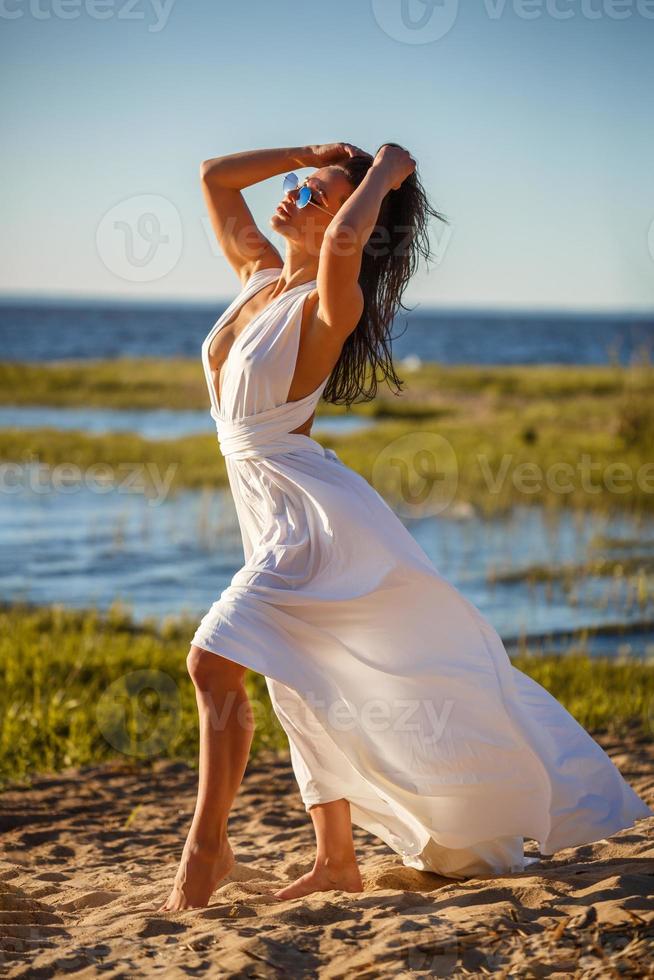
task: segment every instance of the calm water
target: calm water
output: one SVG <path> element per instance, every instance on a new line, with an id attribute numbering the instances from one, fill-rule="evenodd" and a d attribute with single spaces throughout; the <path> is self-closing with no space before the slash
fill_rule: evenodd
<path id="1" fill-rule="evenodd" d="M 20 598 L 46 603 L 54 601 L 77 607 L 97 605 L 104 609 L 119 597 L 129 605 L 137 619 L 188 613 L 199 620 L 243 562 L 242 541 L 229 491 L 181 492 L 152 507 L 142 494 L 108 488 L 102 493 L 80 486 L 36 493 L 27 481 L 17 492 L 0 492 L 0 594 L 5 601 Z M 621 650 L 649 656 L 654 650 L 654 627 L 636 630 L 635 623 L 653 619 L 651 588 L 644 607 L 633 603 L 633 587 L 610 577 L 582 577 L 571 596 L 558 582 L 530 587 L 522 576 L 515 583 L 491 582 L 492 571 L 528 570 L 530 566 L 586 561 L 594 533 L 638 540 L 650 565 L 654 557 L 654 525 L 634 527 L 629 518 L 612 518 L 610 526 L 598 515 L 559 514 L 554 520 L 538 508 L 517 508 L 508 520 L 488 522 L 471 515 L 449 520 L 445 514 L 406 524 L 440 572 L 478 606 L 499 631 L 511 651 L 518 636 L 543 637 L 545 649 L 567 648 L 566 632 L 583 626 L 625 624 L 624 635 L 592 639 L 591 652 L 612 655 Z M 626 363 L 653 353 L 654 317 L 626 316 L 495 314 L 421 311 L 399 317 L 394 327 L 393 355 L 450 363 Z M 134 356 L 199 358 L 201 343 L 224 306 L 93 304 L 5 303 L 0 306 L 0 357 L 5 360 L 46 361 Z M 1 406 L 0 426 L 42 426 L 93 431 L 134 431 L 152 440 L 215 430 L 207 410 L 184 412 Z M 349 431 L 375 423 L 349 416 L 316 421 L 314 431 Z"/>
<path id="2" fill-rule="evenodd" d="M 20 492 L 0 494 L 0 593 L 6 601 L 22 598 L 41 603 L 59 602 L 76 607 L 95 605 L 104 608 L 120 597 L 139 619 L 149 615 L 163 617 L 187 612 L 199 620 L 243 563 L 242 540 L 229 491 L 181 491 L 153 507 L 142 494 L 113 489 L 100 494 L 82 486 L 37 493 L 25 481 Z M 454 519 L 445 515 L 407 522 L 408 528 L 440 572 L 478 606 L 498 630 L 510 648 L 519 635 L 546 635 L 545 648 L 554 649 L 562 632 L 583 626 L 625 623 L 624 636 L 593 640 L 590 650 L 612 655 L 621 648 L 646 656 L 654 653 L 654 624 L 649 631 L 631 634 L 628 624 L 652 617 L 653 596 L 644 608 L 629 605 L 625 588 L 609 578 L 590 577 L 579 582 L 572 600 L 558 584 L 531 587 L 523 581 L 492 584 L 488 577 L 492 571 L 524 570 L 535 564 L 579 562 L 588 557 L 592 536 L 605 533 L 642 542 L 650 559 L 654 553 L 654 525 L 635 526 L 629 518 L 613 520 L 610 527 L 600 515 L 573 515 L 565 511 L 553 519 L 538 508 L 518 507 L 507 520 L 489 522 L 471 515 Z M 448 642 L 436 630 L 435 642 Z"/>
<path id="3" fill-rule="evenodd" d="M 614 360 L 626 364 L 646 350 L 651 357 L 654 345 L 654 314 L 634 315 L 496 313 L 417 310 L 397 317 L 393 329 L 393 354 L 399 359 L 410 355 L 447 364 L 464 363 L 523 363 L 602 364 Z M 157 305 L 111 302 L 4 302 L 0 302 L 0 358 L 15 361 L 45 361 L 133 356 L 170 357 L 174 356 L 199 357 L 201 343 L 226 305 L 216 301 L 216 305 L 166 304 Z"/>
<path id="4" fill-rule="evenodd" d="M 27 428 L 51 427 L 67 431 L 80 430 L 98 434 L 110 432 L 135 432 L 144 438 L 153 440 L 172 439 L 199 434 L 216 434 L 216 426 L 208 410 L 127 410 L 92 408 L 63 408 L 48 406 L 0 406 L 0 428 L 12 427 Z M 346 433 L 363 430 L 375 424 L 372 420 L 351 415 L 316 418 L 312 426 L 312 435 L 329 432 Z"/>

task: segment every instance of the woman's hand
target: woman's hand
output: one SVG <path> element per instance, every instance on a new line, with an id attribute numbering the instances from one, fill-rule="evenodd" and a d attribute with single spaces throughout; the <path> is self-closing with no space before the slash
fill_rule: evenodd
<path id="1" fill-rule="evenodd" d="M 312 145 L 309 147 L 312 165 L 318 167 L 322 167 L 340 163 L 350 157 L 359 155 L 369 157 L 372 161 L 372 155 L 350 143 L 340 142 L 339 143 L 321 144 Z"/>
<path id="2" fill-rule="evenodd" d="M 416 162 L 407 150 L 394 144 L 384 144 L 377 153 L 374 159 L 374 166 L 382 169 L 388 180 L 391 189 L 395 190 L 399 189 L 405 179 L 415 171 Z"/>

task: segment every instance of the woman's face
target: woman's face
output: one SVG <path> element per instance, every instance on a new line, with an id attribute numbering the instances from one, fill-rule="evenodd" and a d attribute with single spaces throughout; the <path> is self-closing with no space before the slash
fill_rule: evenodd
<path id="1" fill-rule="evenodd" d="M 300 188 L 285 193 L 280 204 L 271 217 L 269 222 L 272 228 L 281 235 L 297 243 L 303 243 L 309 252 L 314 248 L 319 249 L 326 229 L 354 189 L 342 170 L 335 167 L 325 167 L 314 172 L 304 181 L 312 191 L 312 201 L 303 208 L 297 208 L 296 201 Z"/>

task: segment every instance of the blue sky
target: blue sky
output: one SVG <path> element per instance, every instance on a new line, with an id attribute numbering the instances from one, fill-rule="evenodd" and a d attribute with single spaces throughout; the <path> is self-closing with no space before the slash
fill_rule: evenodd
<path id="1" fill-rule="evenodd" d="M 434 204 L 451 218 L 448 238 L 435 225 L 432 240 L 441 262 L 418 271 L 404 298 L 425 306 L 623 310 L 654 309 L 654 133 L 650 98 L 654 87 L 654 0 L 429 0 L 336 0 L 298 4 L 259 0 L 242 4 L 189 0 L 2 0 L 2 205 L 5 218 L 0 257 L 0 292 L 9 293 L 224 300 L 233 297 L 239 281 L 216 249 L 207 226 L 197 171 L 203 159 L 244 149 L 346 140 L 372 151 L 388 140 L 409 148 Z M 283 244 L 267 225 L 281 192 L 281 177 L 244 191 L 256 218 L 279 248 Z"/>

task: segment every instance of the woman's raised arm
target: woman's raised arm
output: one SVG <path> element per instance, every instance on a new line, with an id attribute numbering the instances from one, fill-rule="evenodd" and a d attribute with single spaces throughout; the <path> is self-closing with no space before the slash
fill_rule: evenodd
<path id="1" fill-rule="evenodd" d="M 297 168 L 314 166 L 316 160 L 314 146 L 291 147 L 246 151 L 203 161 L 200 170 L 202 189 L 212 226 L 221 249 L 243 285 L 254 272 L 262 268 L 282 267 L 283 261 L 278 251 L 257 226 L 241 192 L 245 188 L 268 178 Z"/>
<path id="2" fill-rule="evenodd" d="M 316 316 L 322 323 L 339 332 L 339 339 L 343 341 L 358 323 L 364 304 L 363 295 L 358 282 L 363 251 L 377 223 L 382 202 L 389 191 L 398 189 L 402 183 L 415 169 L 416 162 L 405 149 L 391 144 L 386 144 L 380 148 L 363 180 L 344 203 L 326 230 L 321 247 L 317 277 L 318 301 Z"/>

